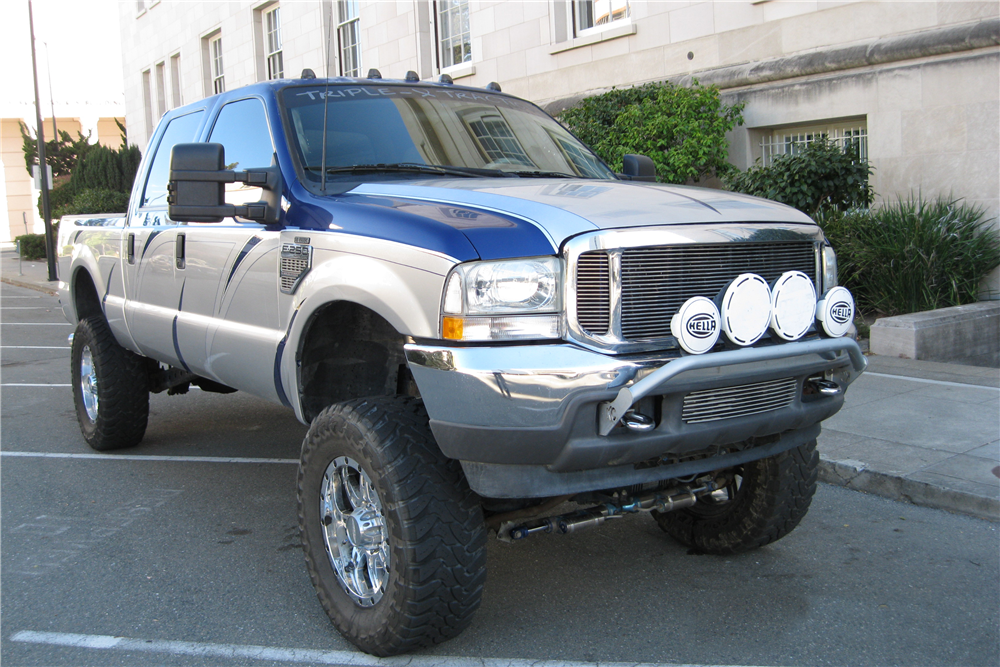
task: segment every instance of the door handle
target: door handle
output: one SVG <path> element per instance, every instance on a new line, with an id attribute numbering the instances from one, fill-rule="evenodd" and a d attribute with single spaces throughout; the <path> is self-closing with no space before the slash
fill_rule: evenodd
<path id="1" fill-rule="evenodd" d="M 127 261 L 130 265 L 135 263 L 135 234 L 130 232 L 127 236 Z"/>
<path id="2" fill-rule="evenodd" d="M 178 233 L 176 238 L 175 247 L 176 268 L 180 269 L 185 269 L 185 233 Z"/>

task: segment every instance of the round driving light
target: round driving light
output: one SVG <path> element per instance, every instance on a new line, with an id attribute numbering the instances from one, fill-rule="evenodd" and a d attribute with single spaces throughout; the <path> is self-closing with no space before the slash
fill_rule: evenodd
<path id="1" fill-rule="evenodd" d="M 831 337 L 841 337 L 845 335 L 853 322 L 855 309 L 853 297 L 846 288 L 838 286 L 829 290 L 817 305 L 816 318 L 821 322 L 824 332 Z"/>
<path id="2" fill-rule="evenodd" d="M 720 331 L 720 314 L 715 304 L 710 300 L 704 297 L 692 297 L 685 302 L 671 320 L 671 332 L 678 342 L 682 349 L 691 354 L 700 354 L 708 351 L 716 344 Z"/>
<path id="3" fill-rule="evenodd" d="M 728 338 L 737 345 L 746 346 L 755 343 L 764 335 L 771 321 L 771 299 L 770 288 L 763 278 L 755 274 L 747 273 L 740 275 L 732 281 L 723 295 L 720 308 L 722 327 Z"/>
<path id="4" fill-rule="evenodd" d="M 771 299 L 772 315 L 770 326 L 779 337 L 788 341 L 797 340 L 805 334 L 813 323 L 817 300 L 815 288 L 810 278 L 804 273 L 797 271 L 791 271 L 783 274 L 774 284 L 771 290 Z"/>

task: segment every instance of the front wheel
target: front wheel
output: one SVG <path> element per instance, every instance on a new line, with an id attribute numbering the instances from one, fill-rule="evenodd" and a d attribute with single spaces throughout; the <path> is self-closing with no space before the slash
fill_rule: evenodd
<path id="1" fill-rule="evenodd" d="M 72 381 L 75 409 L 82 433 L 88 444 L 95 450 L 104 451 L 136 446 L 142 439 L 147 426 L 149 410 L 149 391 L 147 367 L 143 358 L 121 347 L 114 338 L 105 320 L 95 316 L 80 321 L 75 330 L 72 346 Z"/>
<path id="2" fill-rule="evenodd" d="M 791 532 L 806 514 L 816 489 L 819 457 L 815 440 L 771 457 L 747 463 L 725 472 L 728 479 L 727 487 L 702 498 L 692 507 L 664 513 L 654 511 L 653 515 L 661 528 L 677 541 L 701 553 L 727 555 L 754 549 L 775 541 Z"/>
<path id="3" fill-rule="evenodd" d="M 479 605 L 485 580 L 486 530 L 478 499 L 470 490 L 458 463 L 444 457 L 434 442 L 423 407 L 416 398 L 380 397 L 344 402 L 329 407 L 314 419 L 303 444 L 298 479 L 299 524 L 308 570 L 320 601 L 340 633 L 363 651 L 384 657 L 442 642 L 459 634 L 469 623 Z"/>

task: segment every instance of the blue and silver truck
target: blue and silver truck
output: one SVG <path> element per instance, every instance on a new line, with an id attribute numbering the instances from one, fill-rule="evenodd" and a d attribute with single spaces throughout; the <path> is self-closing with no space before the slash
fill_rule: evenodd
<path id="1" fill-rule="evenodd" d="M 309 429 L 302 446 L 297 482 L 299 524 L 308 570 L 322 604 L 340 633 L 366 652 L 388 656 L 453 638 L 468 625 L 483 596 L 487 535 L 515 542 L 540 533 L 565 534 L 632 513 L 649 513 L 669 536 L 701 553 L 728 554 L 763 546 L 791 532 L 805 515 L 816 486 L 820 423 L 842 408 L 846 388 L 866 367 L 853 333 L 854 299 L 837 281 L 836 257 L 817 225 L 801 212 L 773 202 L 723 191 L 657 184 L 651 159 L 629 154 L 619 175 L 540 108 L 490 85 L 483 89 L 406 78 L 318 79 L 306 70 L 301 79 L 254 84 L 172 110 L 160 120 L 142 160 L 126 214 L 69 221 L 58 232 L 59 293 L 65 315 L 76 327 L 72 340 L 72 387 L 84 440 L 99 451 L 136 446 L 145 434 L 151 392 L 242 391 L 289 407 Z"/>

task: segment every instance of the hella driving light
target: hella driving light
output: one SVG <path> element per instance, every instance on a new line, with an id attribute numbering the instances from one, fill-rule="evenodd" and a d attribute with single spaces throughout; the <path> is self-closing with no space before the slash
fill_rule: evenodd
<path id="1" fill-rule="evenodd" d="M 799 339 L 807 332 L 814 322 L 817 302 L 815 287 L 807 275 L 798 271 L 792 271 L 782 274 L 771 288 L 771 303 L 772 313 L 770 325 L 773 331 L 782 339 L 792 341 Z"/>
<path id="2" fill-rule="evenodd" d="M 489 262 L 473 262 L 456 266 L 448 276 L 442 300 L 441 334 L 444 339 L 463 341 L 523 340 L 561 337 L 562 312 L 561 303 L 562 264 L 560 258 L 544 257 L 531 259 Z"/>
<path id="3" fill-rule="evenodd" d="M 853 322 L 855 309 L 853 297 L 846 288 L 838 286 L 828 290 L 817 305 L 816 314 L 816 319 L 821 323 L 823 331 L 830 337 L 841 337 L 847 334 Z"/>
<path id="4" fill-rule="evenodd" d="M 764 335 L 771 321 L 771 295 L 769 285 L 757 274 L 747 273 L 738 276 L 732 281 L 723 294 L 719 308 L 723 330 L 731 341 L 741 346 L 747 346 L 756 342 Z"/>
<path id="5" fill-rule="evenodd" d="M 719 311 L 714 302 L 704 297 L 692 297 L 685 302 L 671 320 L 671 332 L 683 350 L 691 354 L 701 354 L 712 349 L 718 340 L 721 328 Z"/>

